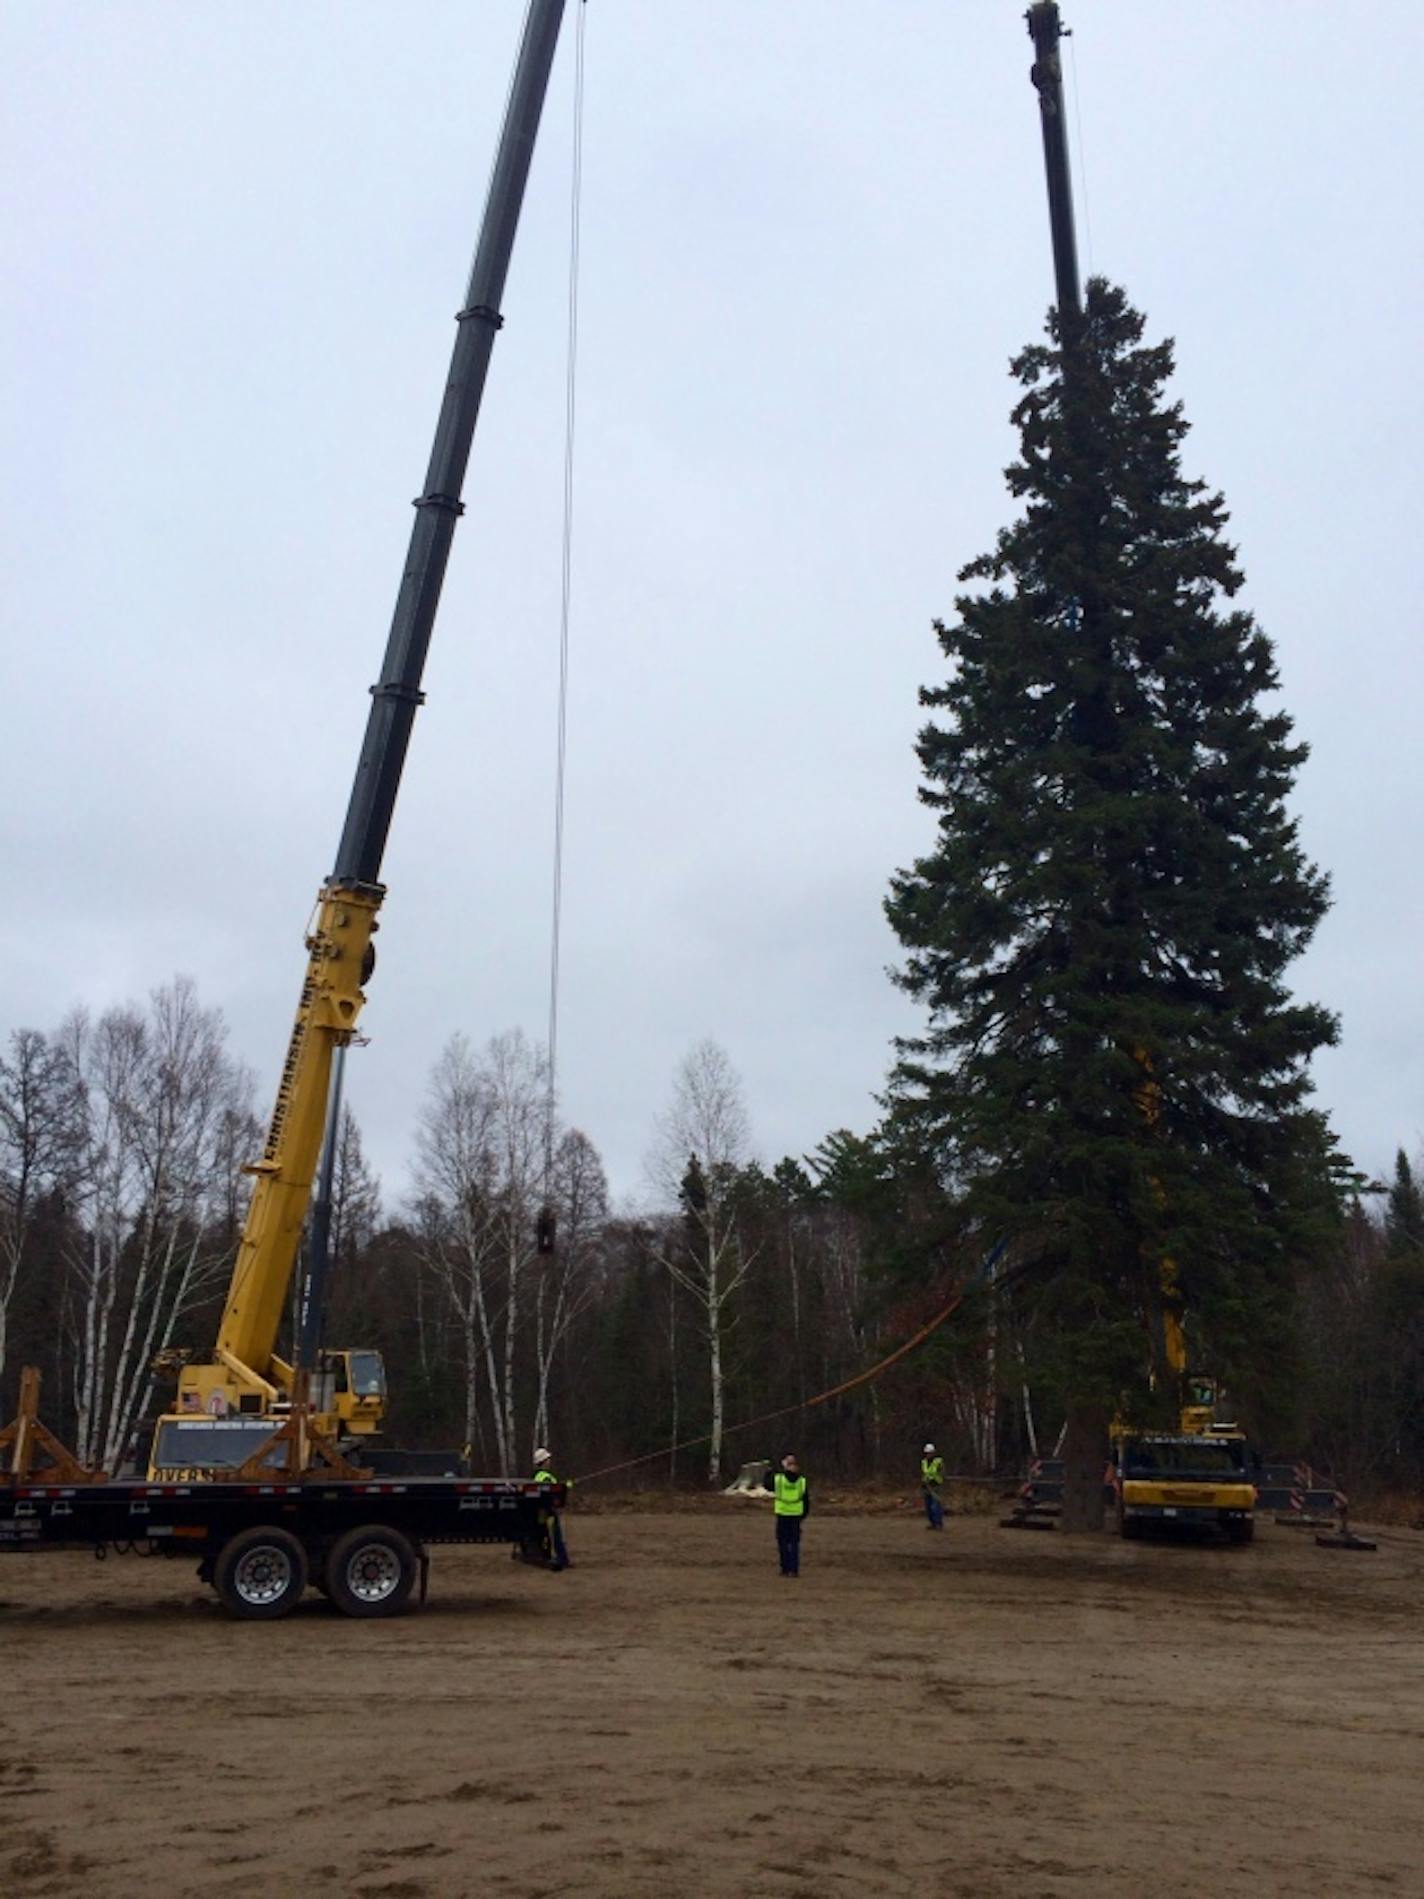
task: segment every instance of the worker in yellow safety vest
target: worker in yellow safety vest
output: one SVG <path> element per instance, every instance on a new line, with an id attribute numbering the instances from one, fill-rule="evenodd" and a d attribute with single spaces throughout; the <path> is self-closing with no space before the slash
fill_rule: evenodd
<path id="1" fill-rule="evenodd" d="M 781 1576 L 794 1578 L 799 1576 L 800 1539 L 803 1522 L 809 1511 L 809 1491 L 807 1479 L 801 1471 L 795 1453 L 787 1453 L 772 1479 L 763 1478 L 763 1488 L 774 1496 L 774 1515 Z"/>
<path id="2" fill-rule="evenodd" d="M 944 1509 L 939 1493 L 944 1480 L 944 1467 L 943 1458 L 936 1454 L 934 1443 L 924 1444 L 920 1467 L 920 1479 L 928 1529 L 932 1531 L 942 1531 L 944 1522 Z"/>
<path id="3" fill-rule="evenodd" d="M 555 1504 L 551 1498 L 547 1507 L 540 1512 L 540 1524 L 543 1531 L 546 1557 L 550 1570 L 561 1571 L 571 1566 L 561 1526 L 561 1507 Z M 543 1448 L 535 1450 L 533 1480 L 536 1485 L 555 1485 L 560 1482 L 553 1471 L 550 1450 Z M 563 1480 L 568 1487 L 573 1481 L 569 1480 Z"/>

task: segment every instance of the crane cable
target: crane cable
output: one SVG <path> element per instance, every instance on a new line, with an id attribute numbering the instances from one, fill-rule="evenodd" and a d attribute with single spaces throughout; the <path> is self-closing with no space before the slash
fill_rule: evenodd
<path id="1" fill-rule="evenodd" d="M 814 1408 L 871 1382 L 918 1348 L 954 1314 L 974 1285 L 990 1274 L 1007 1247 L 1003 1239 L 996 1244 L 979 1268 L 959 1283 L 946 1305 L 904 1342 L 872 1366 L 814 1396 L 723 1428 L 723 1438 Z M 711 1432 L 586 1474 L 574 1481 L 584 1484 L 711 1442 Z"/>
<path id="2" fill-rule="evenodd" d="M 557 1074 L 557 1054 L 563 888 L 564 825 L 574 494 L 584 108 L 586 0 L 579 0 L 576 29 L 569 229 L 561 577 L 548 1023 L 543 1208 L 539 1216 L 538 1247 L 541 1254 L 554 1252 L 553 1176 Z"/>
<path id="3" fill-rule="evenodd" d="M 1094 256 L 1085 144 L 1082 127 L 1079 81 L 1077 72 L 1075 36 L 1064 32 L 1069 41 L 1069 59 L 1071 71 L 1071 83 L 1077 139 L 1079 178 L 1089 279 L 1094 275 Z"/>

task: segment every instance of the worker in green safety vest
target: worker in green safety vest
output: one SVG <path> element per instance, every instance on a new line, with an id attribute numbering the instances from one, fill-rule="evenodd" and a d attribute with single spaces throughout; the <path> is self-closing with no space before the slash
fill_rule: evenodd
<path id="1" fill-rule="evenodd" d="M 559 1572 L 571 1566 L 561 1526 L 561 1510 L 551 1499 L 548 1508 L 540 1511 L 540 1523 L 544 1538 L 545 1553 L 549 1568 Z M 572 1480 L 559 1480 L 553 1471 L 551 1453 L 548 1449 L 540 1448 L 535 1451 L 533 1480 L 536 1485 L 555 1485 L 562 1481 L 571 1486 Z"/>
<path id="2" fill-rule="evenodd" d="M 930 1442 L 924 1445 L 920 1466 L 920 1479 L 927 1520 L 927 1528 L 932 1531 L 942 1531 L 944 1522 L 944 1509 L 939 1493 L 944 1481 L 944 1459 L 936 1453 L 934 1444 Z"/>
<path id="3" fill-rule="evenodd" d="M 799 1577 L 800 1542 L 802 1526 L 809 1511 L 809 1487 L 795 1453 L 786 1453 L 772 1479 L 763 1478 L 763 1488 L 771 1493 L 774 1499 L 774 1519 L 782 1577 Z"/>

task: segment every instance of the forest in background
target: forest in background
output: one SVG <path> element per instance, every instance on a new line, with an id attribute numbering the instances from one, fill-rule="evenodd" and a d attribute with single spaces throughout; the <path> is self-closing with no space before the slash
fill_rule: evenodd
<path id="1" fill-rule="evenodd" d="M 649 1140 L 650 1209 L 633 1214 L 611 1207 L 597 1147 L 585 1132 L 550 1124 L 543 1052 L 515 1031 L 477 1047 L 456 1036 L 435 1063 L 412 1139 L 412 1189 L 390 1202 L 364 1159 L 358 1123 L 343 1116 L 334 1201 L 334 1273 L 327 1342 L 382 1350 L 391 1388 L 389 1441 L 416 1447 L 466 1446 L 481 1471 L 522 1472 L 540 1442 L 573 1474 L 646 1457 L 621 1483 L 725 1483 L 741 1461 L 796 1445 L 813 1470 L 829 1478 L 912 1480 L 920 1444 L 929 1436 L 964 1473 L 1011 1472 L 1056 1440 L 1065 1408 L 1008 1255 L 984 1277 L 981 1250 L 966 1241 L 954 1186 L 893 1119 L 866 1134 L 831 1130 L 812 1153 L 767 1165 L 754 1157 L 741 1085 L 725 1053 L 703 1043 L 682 1062 Z M 22 1363 L 42 1368 L 47 1420 L 85 1459 L 113 1468 L 169 1394 L 150 1362 L 165 1347 L 211 1348 L 246 1199 L 240 1165 L 262 1146 L 251 1076 L 229 1054 L 222 1016 L 180 978 L 140 1004 L 12 1034 L 0 1057 L 0 1415 L 13 1410 Z M 1263 1448 L 1305 1453 L 1356 1496 L 1424 1488 L 1424 1199 L 1403 1151 L 1389 1185 L 1355 1198 L 1332 1244 L 1302 1266 L 1277 1378 L 1233 1397 Z M 968 1279 L 965 1304 L 917 1353 L 846 1397 L 747 1432 L 742 1421 L 794 1406 L 867 1368 L 924 1323 Z M 538 1252 L 538 1216 L 546 1204 L 558 1215 L 555 1252 Z"/>

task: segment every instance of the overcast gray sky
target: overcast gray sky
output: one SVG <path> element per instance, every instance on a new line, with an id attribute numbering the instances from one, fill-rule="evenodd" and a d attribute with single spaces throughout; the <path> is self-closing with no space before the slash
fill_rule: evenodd
<path id="1" fill-rule="evenodd" d="M 880 912 L 888 877 L 931 840 L 915 791 L 916 688 L 940 670 L 930 619 L 951 610 L 955 571 L 1008 519 L 1009 355 L 1038 332 L 1052 291 L 1039 135 L 1019 0 L 592 0 L 588 12 L 582 310 L 561 1058 L 563 1108 L 601 1147 L 617 1192 L 632 1193 L 676 1062 L 701 1037 L 722 1042 L 743 1075 L 758 1148 L 768 1161 L 872 1120 L 892 1036 L 918 1020 L 884 975 L 896 949 Z M 423 470 L 520 25 L 523 0 L 10 3 L 2 10 L 9 100 L 1 149 L 5 298 L 2 1031 L 134 996 L 188 971 L 271 1092 L 301 974 L 303 925 L 334 850 Z M 1072 129 L 1084 263 L 1125 283 L 1156 334 L 1177 337 L 1189 469 L 1226 491 L 1254 610 L 1277 643 L 1286 701 L 1313 750 L 1297 794 L 1307 848 L 1334 876 L 1335 904 L 1297 985 L 1343 1014 L 1343 1046 L 1317 1064 L 1320 1096 L 1355 1159 L 1374 1170 L 1422 1138 L 1419 578 L 1421 11 L 1415 0 L 1303 6 L 1296 0 L 1071 0 Z M 573 18 L 555 74 L 385 876 L 391 893 L 350 1096 L 389 1190 L 401 1190 L 426 1075 L 449 1033 L 546 1032 Z"/>

